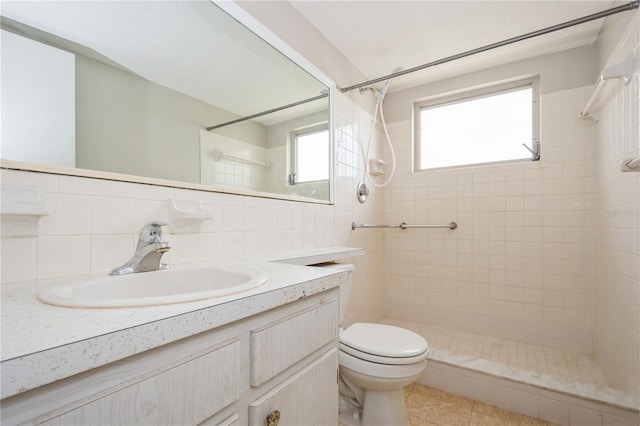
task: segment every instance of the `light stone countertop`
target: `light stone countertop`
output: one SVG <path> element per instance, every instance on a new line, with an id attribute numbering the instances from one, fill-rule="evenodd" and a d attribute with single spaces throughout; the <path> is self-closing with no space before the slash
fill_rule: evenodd
<path id="1" fill-rule="evenodd" d="M 361 248 L 356 248 L 341 246 L 332 247 L 309 249 L 282 253 L 275 255 L 259 257 L 258 260 L 262 260 L 270 262 L 276 262 L 300 265 L 313 265 L 327 262 L 340 261 L 365 254 L 365 250 Z"/>
<path id="2" fill-rule="evenodd" d="M 5 398 L 136 354 L 159 346 L 215 328 L 338 286 L 347 279 L 347 274 L 334 269 L 313 268 L 281 263 L 270 263 L 263 260 L 237 260 L 207 263 L 223 265 L 242 263 L 267 272 L 270 276 L 266 283 L 254 289 L 237 294 L 199 301 L 158 306 L 105 309 L 85 309 L 50 306 L 37 300 L 36 294 L 46 286 L 83 279 L 88 277 L 2 285 L 2 352 L 1 373 L 2 381 L 1 398 Z M 322 252 L 318 252 L 319 262 L 328 261 Z M 339 257 L 349 250 L 334 250 Z M 179 268 L 199 267 L 204 264 L 193 264 Z M 310 263 L 315 263 L 313 256 L 307 256 Z M 353 255 L 362 255 L 363 251 Z"/>

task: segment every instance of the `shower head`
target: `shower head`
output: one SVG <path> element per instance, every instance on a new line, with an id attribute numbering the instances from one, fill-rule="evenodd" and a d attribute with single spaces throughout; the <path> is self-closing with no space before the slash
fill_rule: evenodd
<path id="1" fill-rule="evenodd" d="M 385 97 L 390 85 L 392 79 L 388 79 L 385 83 L 385 84 L 381 92 L 377 94 L 378 99 L 382 99 Z M 402 67 L 397 67 L 392 71 L 392 75 L 402 70 L 404 68 Z"/>

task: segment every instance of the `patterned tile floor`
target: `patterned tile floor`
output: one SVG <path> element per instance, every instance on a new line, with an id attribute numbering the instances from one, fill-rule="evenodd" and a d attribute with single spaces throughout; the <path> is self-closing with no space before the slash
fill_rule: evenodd
<path id="1" fill-rule="evenodd" d="M 515 368 L 537 372 L 578 382 L 606 387 L 608 384 L 595 360 L 589 356 L 562 351 L 546 347 L 522 343 L 500 338 L 475 334 L 431 325 L 427 326 L 420 324 L 386 318 L 381 322 L 410 329 L 424 336 L 431 348 L 441 351 L 497 362 Z"/>
<path id="2" fill-rule="evenodd" d="M 406 409 L 409 422 L 409 426 L 430 426 L 434 425 L 441 426 L 551 426 L 552 424 L 545 421 L 504 410 L 493 406 L 453 394 L 417 384 L 412 384 L 404 388 Z"/>

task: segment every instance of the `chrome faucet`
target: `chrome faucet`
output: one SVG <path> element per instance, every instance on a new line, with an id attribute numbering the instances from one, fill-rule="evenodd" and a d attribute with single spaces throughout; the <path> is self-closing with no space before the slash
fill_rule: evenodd
<path id="1" fill-rule="evenodd" d="M 160 263 L 162 255 L 171 248 L 170 243 L 166 242 L 162 242 L 162 232 L 161 227 L 166 225 L 166 223 L 160 222 L 149 222 L 141 229 L 135 253 L 129 261 L 123 265 L 110 271 L 110 275 L 119 275 L 132 273 L 153 271 L 163 269 L 168 269 L 169 265 Z"/>

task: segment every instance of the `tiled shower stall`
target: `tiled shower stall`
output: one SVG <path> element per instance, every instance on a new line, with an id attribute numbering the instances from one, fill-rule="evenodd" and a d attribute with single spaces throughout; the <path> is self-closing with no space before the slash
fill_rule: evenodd
<path id="1" fill-rule="evenodd" d="M 640 179 L 637 173 L 621 173 L 619 161 L 640 154 L 639 73 L 626 85 L 622 79 L 609 81 L 588 119 L 578 116 L 596 88 L 592 85 L 543 92 L 540 100 L 542 157 L 540 161 L 447 169 L 412 174 L 412 120 L 395 121 L 389 126 L 399 159 L 398 176 L 385 192 L 385 222 L 428 224 L 458 222 L 457 230 L 429 229 L 386 230 L 385 237 L 385 322 L 410 328 L 424 335 L 432 347 L 431 363 L 422 379 L 425 383 L 561 424 L 634 424 L 637 414 L 602 407 L 615 406 L 637 409 L 640 383 L 639 331 L 640 307 Z M 631 53 L 638 62 L 638 18 L 608 62 L 612 66 Z"/>

